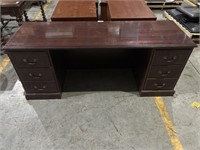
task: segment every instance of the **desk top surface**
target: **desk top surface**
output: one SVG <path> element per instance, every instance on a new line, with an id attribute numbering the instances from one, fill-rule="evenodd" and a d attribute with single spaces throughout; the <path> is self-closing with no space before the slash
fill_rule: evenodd
<path id="1" fill-rule="evenodd" d="M 108 5 L 110 14 L 111 20 L 145 20 L 156 20 L 156 17 L 144 1 L 138 0 L 134 0 L 130 1 L 126 0 L 127 1 L 108 1 Z"/>
<path id="2" fill-rule="evenodd" d="M 81 18 L 94 18 L 92 19 L 97 20 L 96 7 L 96 2 L 93 0 L 88 0 L 86 1 L 59 1 L 52 15 L 51 19 L 54 20 L 66 20 L 77 19 L 81 21 Z"/>
<path id="3" fill-rule="evenodd" d="M 9 50 L 32 49 L 36 50 L 47 49 L 56 49 L 79 48 L 162 48 L 164 49 L 172 47 L 183 48 L 192 48 L 197 45 L 171 21 L 113 21 L 111 22 L 47 22 L 25 22 L 6 44 L 2 49 Z"/>
<path id="4" fill-rule="evenodd" d="M 15 7 L 20 5 L 25 1 L 19 0 L 0 0 L 0 5 L 2 8 L 5 7 Z"/>

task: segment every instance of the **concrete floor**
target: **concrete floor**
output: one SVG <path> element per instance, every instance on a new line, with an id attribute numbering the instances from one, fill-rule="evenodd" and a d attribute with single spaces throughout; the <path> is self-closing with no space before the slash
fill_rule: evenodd
<path id="1" fill-rule="evenodd" d="M 139 97 L 137 92 L 109 91 L 83 92 L 67 92 L 62 94 L 62 99 L 58 100 L 33 100 L 27 101 L 23 94 L 23 88 L 13 68 L 12 64 L 9 62 L 4 68 L 0 76 L 1 81 L 0 84 L 1 88 L 0 93 L 0 150 L 170 150 L 178 144 L 172 142 L 174 137 L 168 135 L 166 128 L 167 124 L 162 121 L 163 117 L 160 113 L 154 97 Z M 173 128 L 170 128 L 177 136 L 185 150 L 200 150 L 200 108 L 194 108 L 190 105 L 195 101 L 200 102 L 200 45 L 193 52 L 175 88 L 176 92 L 173 97 L 162 97 L 167 110 L 164 112 L 169 114 L 169 120 L 173 122 Z M 49 19 L 56 4 L 57 0 L 53 0 L 46 7 L 47 18 Z M 38 8 L 34 8 L 29 11 L 30 17 L 35 18 L 38 14 Z M 164 19 L 161 11 L 156 10 L 155 13 L 159 20 Z M 0 65 L 5 64 L 6 55 L 0 56 Z"/>

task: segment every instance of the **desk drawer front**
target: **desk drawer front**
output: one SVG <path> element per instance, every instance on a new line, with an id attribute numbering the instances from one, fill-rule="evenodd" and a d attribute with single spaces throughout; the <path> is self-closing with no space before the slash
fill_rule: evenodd
<path id="1" fill-rule="evenodd" d="M 174 88 L 177 81 L 177 79 L 148 79 L 145 85 L 145 88 L 143 89 L 148 90 L 170 90 Z"/>
<path id="2" fill-rule="evenodd" d="M 187 61 L 191 53 L 191 50 L 156 50 L 153 60 L 153 65 L 172 65 L 185 64 Z"/>
<path id="3" fill-rule="evenodd" d="M 55 82 L 23 82 L 24 88 L 25 86 L 25 91 L 28 93 L 45 93 L 58 92 L 58 89 Z"/>
<path id="4" fill-rule="evenodd" d="M 184 66 L 178 65 L 173 65 L 175 66 L 171 65 L 173 66 L 152 66 L 149 73 L 148 78 L 178 78 L 180 75 L 182 71 L 183 67 Z"/>
<path id="5" fill-rule="evenodd" d="M 14 63 L 16 67 L 23 68 L 33 68 L 37 67 L 38 68 L 45 67 L 49 67 L 50 65 L 50 63 L 48 55 L 46 52 L 8 52 L 8 54 L 11 59 L 12 62 L 13 60 L 13 65 Z"/>
<path id="6" fill-rule="evenodd" d="M 52 81 L 56 80 L 54 78 L 54 76 L 51 69 L 43 68 L 45 69 L 20 69 L 18 70 L 18 74 L 21 80 L 24 81 Z"/>

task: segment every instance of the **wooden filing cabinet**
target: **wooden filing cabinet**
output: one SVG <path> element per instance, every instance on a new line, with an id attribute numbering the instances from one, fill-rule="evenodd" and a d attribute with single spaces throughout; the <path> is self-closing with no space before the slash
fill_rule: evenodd
<path id="1" fill-rule="evenodd" d="M 150 93 L 151 97 L 153 92 L 156 96 L 156 91 L 157 91 L 164 94 L 165 95 L 173 95 L 174 91 L 175 90 L 173 90 L 186 63 L 192 51 L 193 50 L 188 49 L 184 50 L 183 49 L 179 50 L 168 49 L 164 50 L 162 49 L 158 50 L 154 50 L 153 49 L 151 58 L 152 58 L 148 67 L 145 79 L 143 86 L 141 90 L 141 95 L 144 96 L 148 96 Z"/>
<path id="2" fill-rule="evenodd" d="M 26 92 L 26 98 L 28 99 L 37 98 L 38 96 L 41 98 L 48 98 L 49 94 L 55 98 L 60 98 L 60 91 L 53 66 L 48 51 L 29 52 L 25 52 L 22 51 L 18 52 L 8 52 L 8 54 L 16 70 L 24 88 Z"/>

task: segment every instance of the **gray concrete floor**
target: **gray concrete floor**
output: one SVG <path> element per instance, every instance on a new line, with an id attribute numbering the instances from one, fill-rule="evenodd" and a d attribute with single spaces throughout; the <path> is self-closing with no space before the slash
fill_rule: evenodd
<path id="1" fill-rule="evenodd" d="M 110 91 L 86 92 L 67 92 L 62 94 L 62 99 L 58 100 L 33 100 L 27 101 L 23 94 L 23 88 L 10 62 L 4 69 L 0 76 L 1 81 L 0 98 L 0 150 L 169 150 L 173 149 L 173 145 L 169 136 L 168 136 L 166 128 L 155 102 L 154 97 L 139 97 L 137 92 Z M 193 101 L 200 102 L 200 45 L 193 52 L 175 88 L 176 92 L 173 97 L 163 97 L 164 102 L 179 139 L 185 150 L 200 150 L 200 109 L 191 107 Z M 49 19 L 56 4 L 57 0 L 53 0 L 46 9 L 47 16 Z M 38 14 L 38 8 L 34 8 L 29 11 L 30 18 L 34 19 Z M 161 11 L 156 10 L 155 13 L 159 20 L 164 19 Z M 2 55 L 0 58 L 1 65 L 6 56 Z"/>

